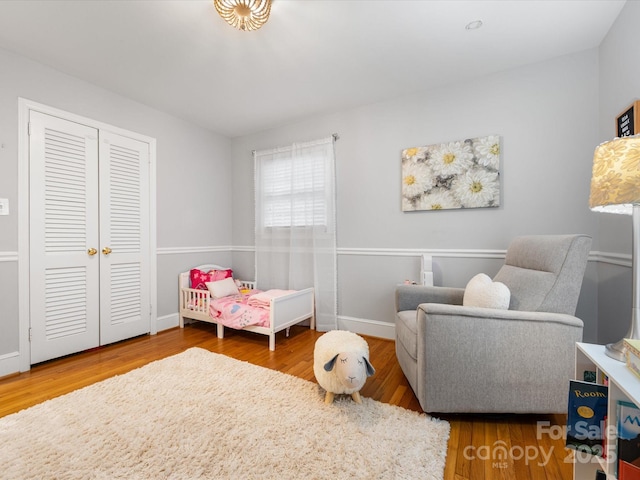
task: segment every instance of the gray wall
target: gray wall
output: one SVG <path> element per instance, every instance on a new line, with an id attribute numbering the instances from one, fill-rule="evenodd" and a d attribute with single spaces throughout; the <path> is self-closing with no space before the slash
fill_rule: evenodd
<path id="1" fill-rule="evenodd" d="M 231 141 L 227 138 L 200 128 L 171 116 L 4 50 L 0 51 L 0 197 L 10 200 L 10 216 L 0 216 L 0 357 L 18 351 L 18 291 L 17 287 L 18 213 L 18 96 L 79 115 L 152 137 L 157 138 L 157 185 L 158 317 L 177 313 L 177 273 L 189 268 L 194 262 L 205 263 L 216 257 L 222 262 L 230 262 L 231 228 L 232 213 L 229 204 L 232 168 L 229 161 Z M 217 253 L 196 255 L 182 252 L 179 248 L 195 247 L 227 246 Z M 212 213 L 211 205 L 225 206 Z"/>
<path id="2" fill-rule="evenodd" d="M 365 321 L 393 322 L 393 286 L 405 279 L 417 279 L 420 264 L 417 256 L 407 256 L 407 251 L 424 250 L 433 251 L 437 285 L 462 286 L 477 272 L 495 273 L 502 262 L 482 254 L 483 250 L 505 250 L 511 238 L 521 234 L 576 233 L 596 234 L 596 220 L 587 208 L 593 149 L 598 137 L 598 51 L 595 49 L 422 93 L 322 117 L 232 140 L 234 205 L 238 210 L 252 212 L 253 172 L 251 150 L 275 147 L 337 133 L 341 136 L 336 145 L 338 205 L 339 292 L 339 316 Z M 503 140 L 502 203 L 501 208 L 402 213 L 400 206 L 400 151 L 405 148 L 493 134 L 500 134 Z M 596 271 L 590 265 L 578 313 L 586 322 L 585 339 L 595 340 L 596 322 Z M 253 245 L 253 216 L 235 216 L 233 224 L 234 245 Z"/>
<path id="3" fill-rule="evenodd" d="M 640 43 L 640 30 L 637 23 L 640 18 L 640 1 L 628 1 L 599 48 L 599 134 L 593 146 L 616 137 L 615 118 L 634 101 L 640 99 L 640 64 L 638 60 L 637 47 Z M 619 340 L 627 331 L 631 317 L 632 296 L 631 292 L 632 274 L 630 267 L 600 262 L 598 270 L 598 339 L 601 344 Z M 630 216 L 592 213 L 598 224 L 596 249 L 604 252 L 625 254 L 630 258 L 632 237 Z"/>
<path id="4" fill-rule="evenodd" d="M 17 243 L 18 239 L 18 96 L 157 138 L 158 317 L 177 317 L 176 275 L 194 264 L 214 262 L 232 265 L 240 277 L 253 278 L 253 149 L 269 148 L 338 133 L 337 152 L 339 277 L 339 316 L 372 325 L 393 323 L 393 289 L 398 282 L 419 277 L 419 252 L 433 253 L 436 285 L 462 286 L 479 270 L 493 275 L 501 263 L 500 254 L 516 234 L 583 232 L 594 236 L 594 251 L 605 253 L 588 266 L 577 314 L 585 320 L 585 341 L 616 341 L 627 327 L 630 301 L 630 266 L 607 263 L 607 252 L 630 255 L 630 219 L 590 213 L 587 202 L 593 147 L 613 136 L 614 117 L 635 99 L 640 91 L 640 65 L 632 60 L 640 32 L 633 25 L 640 16 L 640 2 L 628 2 L 600 48 L 389 101 L 320 117 L 231 140 L 4 50 L 0 50 L 0 196 L 10 199 L 11 215 L 0 217 L 0 358 L 18 349 Z M 400 209 L 400 151 L 404 148 L 494 133 L 503 137 L 502 206 L 496 209 L 403 213 Z"/>

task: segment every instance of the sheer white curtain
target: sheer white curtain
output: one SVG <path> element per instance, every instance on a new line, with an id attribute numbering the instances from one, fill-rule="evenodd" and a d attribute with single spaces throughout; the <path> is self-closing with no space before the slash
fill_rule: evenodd
<path id="1" fill-rule="evenodd" d="M 304 143 L 294 144 L 290 147 L 254 152 L 255 172 L 255 217 L 256 279 L 259 288 L 298 289 L 314 287 L 316 307 L 316 324 L 318 330 L 325 331 L 337 328 L 337 303 L 335 185 L 335 170 L 334 137 Z"/>

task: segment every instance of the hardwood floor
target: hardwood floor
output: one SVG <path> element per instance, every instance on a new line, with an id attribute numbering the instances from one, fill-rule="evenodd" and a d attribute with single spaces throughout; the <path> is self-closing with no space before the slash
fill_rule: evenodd
<path id="1" fill-rule="evenodd" d="M 195 346 L 315 382 L 313 371 L 313 346 L 321 333 L 301 327 L 292 327 L 290 337 L 286 338 L 283 332 L 278 334 L 275 353 L 268 351 L 266 336 L 226 330 L 224 339 L 217 339 L 214 325 L 194 322 L 183 329 L 176 328 L 152 336 L 144 336 L 37 365 L 28 372 L 0 379 L 0 417 L 4 416 L 82 387 L 131 370 L 155 360 L 175 354 Z M 560 480 L 572 478 L 571 455 L 564 447 L 564 440 L 561 434 L 565 421 L 564 416 L 496 415 L 436 415 L 450 422 L 451 428 L 444 479 L 449 480 L 486 480 L 490 479 L 537 480 Z M 363 396 L 417 411 L 422 411 L 396 360 L 393 341 L 369 337 L 365 337 L 369 344 L 371 361 L 377 373 L 368 379 L 361 392 Z"/>

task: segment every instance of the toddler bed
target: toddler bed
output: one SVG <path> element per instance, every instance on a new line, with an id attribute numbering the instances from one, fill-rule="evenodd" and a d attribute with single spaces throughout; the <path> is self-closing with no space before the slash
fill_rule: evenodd
<path id="1" fill-rule="evenodd" d="M 265 292 L 256 289 L 253 281 L 233 280 L 232 270 L 213 264 L 199 265 L 188 272 L 184 272 L 179 275 L 179 327 L 184 328 L 185 319 L 202 321 L 217 324 L 217 338 L 224 338 L 224 326 L 269 336 L 269 350 L 275 350 L 275 334 L 284 329 L 288 331 L 291 326 L 309 319 L 311 329 L 315 329 L 315 312 L 313 287 L 297 291 L 269 290 Z M 232 284 L 238 285 L 235 289 Z"/>

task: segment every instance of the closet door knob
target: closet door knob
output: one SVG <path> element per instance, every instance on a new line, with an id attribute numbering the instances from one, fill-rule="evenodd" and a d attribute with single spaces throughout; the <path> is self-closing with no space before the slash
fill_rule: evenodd
<path id="1" fill-rule="evenodd" d="M 98 251 L 94 248 L 89 248 L 87 251 L 88 255 L 92 256 L 96 254 L 97 252 Z"/>
<path id="2" fill-rule="evenodd" d="M 112 251 L 113 250 L 108 247 L 104 247 L 102 250 L 102 253 L 106 255 L 110 254 Z"/>

